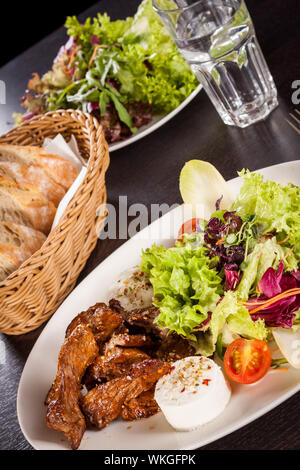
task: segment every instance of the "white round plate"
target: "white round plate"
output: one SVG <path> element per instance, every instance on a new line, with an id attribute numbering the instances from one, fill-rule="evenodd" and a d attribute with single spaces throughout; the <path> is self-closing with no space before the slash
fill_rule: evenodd
<path id="1" fill-rule="evenodd" d="M 136 134 L 133 135 L 126 139 L 126 140 L 110 144 L 109 147 L 109 151 L 110 153 L 116 150 L 120 149 L 133 143 L 155 131 L 166 123 L 176 115 L 191 102 L 200 91 L 202 89 L 202 85 L 199 85 L 190 95 L 190 96 L 183 101 L 178 107 L 168 114 L 164 116 L 153 116 L 151 123 L 141 127 Z"/>
<path id="2" fill-rule="evenodd" d="M 61 434 L 48 428 L 45 423 L 46 411 L 44 399 L 56 374 L 58 354 L 63 343 L 66 327 L 77 314 L 98 302 L 106 301 L 109 289 L 113 281 L 126 269 L 140 263 L 141 250 L 152 246 L 154 242 L 170 247 L 174 241 L 174 235 L 183 222 L 184 213 L 183 206 L 179 206 L 154 222 L 125 243 L 94 269 L 71 293 L 54 314 L 40 335 L 29 356 L 23 371 L 19 386 L 17 400 L 17 410 L 20 426 L 27 440 L 35 449 L 50 450 L 69 449 L 68 444 Z M 159 450 L 163 449 L 182 450 L 198 448 L 234 431 L 263 415 L 300 390 L 300 370 L 289 367 L 287 371 L 270 370 L 262 380 L 251 385 L 243 385 L 232 383 L 232 397 L 227 407 L 216 419 L 196 430 L 189 432 L 176 432 L 167 422 L 162 413 L 150 418 L 128 423 L 122 420 L 115 420 L 102 430 L 89 428 L 85 433 L 79 449 L 90 450 Z M 272 179 L 284 184 L 291 182 L 300 186 L 300 160 L 266 168 L 259 171 L 268 179 Z M 237 194 L 241 184 L 241 177 L 228 182 L 233 194 Z M 169 230 L 172 222 L 173 230 Z"/>

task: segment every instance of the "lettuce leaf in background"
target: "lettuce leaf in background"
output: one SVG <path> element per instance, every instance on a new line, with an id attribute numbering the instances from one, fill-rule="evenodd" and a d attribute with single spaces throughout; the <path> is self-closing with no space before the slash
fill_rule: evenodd
<path id="1" fill-rule="evenodd" d="M 121 20 L 111 21 L 110 17 L 106 13 L 102 14 L 98 13 L 97 17 L 93 18 L 94 19 L 89 18 L 82 24 L 74 15 L 67 18 L 65 25 L 67 29 L 67 33 L 70 37 L 75 38 L 79 41 L 84 51 L 90 51 L 93 36 L 95 36 L 99 39 L 99 43 L 104 43 L 108 45 L 112 45 L 118 41 L 130 28 L 134 19 L 130 17 L 125 20 Z"/>
<path id="2" fill-rule="evenodd" d="M 87 72 L 94 49 L 92 45 L 93 38 L 97 38 L 98 49 L 92 65 L 92 70 L 98 73 L 100 80 L 105 72 L 105 78 L 115 79 L 120 85 L 120 92 L 124 103 L 142 102 L 151 104 L 155 113 L 166 114 L 174 109 L 191 94 L 198 84 L 197 79 L 180 53 L 160 19 L 153 9 L 151 0 L 144 0 L 140 5 L 135 16 L 124 20 L 111 21 L 107 14 L 99 14 L 92 21 L 89 17 L 82 26 L 76 17 L 69 17 L 66 22 L 68 35 L 74 38 L 81 48 L 77 53 L 79 72 L 81 76 Z"/>
<path id="3" fill-rule="evenodd" d="M 40 78 L 37 74 L 30 80 L 22 100 L 22 105 L 28 112 L 24 115 L 14 115 L 19 124 L 34 115 L 60 109 L 77 109 L 94 114 L 101 122 L 108 140 L 112 142 L 126 138 L 138 128 L 150 123 L 154 115 L 166 115 L 179 106 L 198 86 L 199 82 L 187 63 L 180 53 L 160 19 L 152 7 L 152 0 L 143 0 L 134 16 L 123 20 L 112 21 L 106 13 L 97 15 L 94 19 L 88 18 L 83 24 L 74 16 L 68 17 L 65 24 L 70 39 L 59 51 L 50 70 Z"/>
<path id="4" fill-rule="evenodd" d="M 261 174 L 254 174 L 244 170 L 238 174 L 243 178 L 243 184 L 239 194 L 231 209 L 235 210 L 242 216 L 249 214 L 255 214 L 257 222 L 260 225 L 262 233 L 266 234 L 276 231 L 278 241 L 287 239 L 283 244 L 284 247 L 293 248 L 293 253 L 299 263 L 300 259 L 300 188 L 290 183 L 284 186 L 268 179 L 266 182 Z"/>

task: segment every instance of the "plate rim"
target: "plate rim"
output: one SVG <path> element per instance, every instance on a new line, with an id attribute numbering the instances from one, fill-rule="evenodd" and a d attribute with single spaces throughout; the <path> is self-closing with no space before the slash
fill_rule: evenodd
<path id="1" fill-rule="evenodd" d="M 226 426 L 212 436 L 206 439 L 202 439 L 201 444 L 195 442 L 178 448 L 177 450 L 195 450 L 230 434 L 235 431 L 244 427 L 269 412 L 300 391 L 300 381 L 299 383 L 259 410 L 249 417 L 242 418 L 236 422 Z M 95 271 L 102 265 L 109 262 L 111 257 L 116 255 L 128 241 L 133 239 L 139 236 L 143 230 L 149 230 L 150 224 L 141 231 L 128 240 L 115 250 L 95 267 L 71 292 L 52 316 L 35 342 L 28 356 L 22 371 L 18 386 L 16 402 L 16 407 L 18 422 L 22 432 L 27 441 L 34 449 L 39 450 L 38 446 L 34 445 L 32 441 L 28 436 L 23 425 L 20 413 L 21 390 L 25 375 L 26 367 L 36 347 L 43 337 L 56 314 L 72 294 L 75 291 L 80 288 L 84 289 L 85 285 L 88 284 L 90 279 Z M 294 164 L 298 165 L 300 170 L 300 160 L 294 160 L 290 161 L 284 162 L 255 170 L 251 173 L 256 173 L 273 168 L 285 166 L 290 164 Z M 230 183 L 236 182 L 240 180 L 239 176 L 226 181 Z M 168 215 L 171 211 L 152 222 L 152 224 L 157 222 Z M 175 211 L 178 207 L 172 210 Z"/>
<path id="2" fill-rule="evenodd" d="M 109 145 L 109 152 L 111 153 L 132 144 L 137 141 L 145 137 L 164 125 L 176 115 L 190 103 L 199 93 L 203 87 L 200 83 L 191 94 L 178 106 L 172 111 L 166 115 L 162 117 L 157 121 L 145 128 L 136 134 L 129 137 L 126 140 L 110 144 Z"/>

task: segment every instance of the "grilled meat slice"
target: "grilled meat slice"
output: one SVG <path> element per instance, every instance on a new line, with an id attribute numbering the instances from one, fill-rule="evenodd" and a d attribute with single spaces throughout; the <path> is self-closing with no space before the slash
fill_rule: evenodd
<path id="1" fill-rule="evenodd" d="M 122 307 L 120 302 L 116 299 L 113 299 L 109 300 L 109 306 L 112 310 L 116 311 L 116 312 L 121 314 L 124 320 L 126 320 L 128 315 L 124 308 Z"/>
<path id="2" fill-rule="evenodd" d="M 123 324 L 123 319 L 120 313 L 113 310 L 104 303 L 97 303 L 86 311 L 82 312 L 75 317 L 70 324 L 67 329 L 66 334 L 66 338 L 70 335 L 76 326 L 80 324 L 84 324 L 91 328 L 92 331 L 99 346 L 113 334 L 113 332 Z"/>
<path id="3" fill-rule="evenodd" d="M 160 409 L 157 403 L 154 398 L 154 394 L 155 386 L 152 389 L 144 392 L 137 397 L 130 400 L 126 402 L 123 406 L 121 414 L 122 419 L 129 421 L 143 418 L 147 418 L 156 414 L 160 411 Z"/>
<path id="4" fill-rule="evenodd" d="M 190 344 L 187 340 L 181 337 L 175 333 L 172 333 L 165 338 L 161 343 L 159 347 L 152 353 L 152 357 L 165 361 L 170 362 L 174 362 L 180 359 L 191 356 L 195 356 L 195 349 Z"/>
<path id="5" fill-rule="evenodd" d="M 167 363 L 157 360 L 148 359 L 133 366 L 131 375 L 114 379 L 104 384 L 98 385 L 87 393 L 81 400 L 81 406 L 85 416 L 89 419 L 92 424 L 101 429 L 120 415 L 122 411 L 122 406 L 145 391 L 151 389 L 158 379 L 170 371 L 171 366 Z"/>
<path id="6" fill-rule="evenodd" d="M 46 421 L 48 427 L 61 432 L 65 435 L 73 450 L 79 447 L 86 426 L 85 419 L 79 407 L 79 399 L 81 392 L 81 381 L 86 369 L 94 360 L 98 353 L 98 347 L 91 329 L 82 323 L 76 327 L 65 341 L 61 349 L 58 360 L 58 371 L 54 382 L 46 399 L 48 405 Z"/>
<path id="7" fill-rule="evenodd" d="M 108 350 L 104 355 L 98 356 L 88 369 L 84 379 L 84 383 L 88 389 L 93 387 L 104 380 L 110 380 L 124 375 L 128 375 L 131 373 L 132 365 L 150 358 L 146 353 L 135 348 L 126 348 L 116 347 Z"/>
<path id="8" fill-rule="evenodd" d="M 149 336 L 139 334 L 135 335 L 131 335 L 127 333 L 122 334 L 117 334 L 113 335 L 109 341 L 105 344 L 104 349 L 105 353 L 119 345 L 124 348 L 128 348 L 132 347 L 137 348 L 149 347 L 153 346 L 153 342 Z"/>
<path id="9" fill-rule="evenodd" d="M 128 316 L 126 322 L 131 326 L 140 328 L 144 330 L 147 334 L 151 334 L 160 339 L 164 339 L 167 335 L 168 331 L 167 329 L 161 329 L 154 321 L 159 314 L 159 309 L 153 306 L 146 308 L 138 309 L 134 309 Z"/>

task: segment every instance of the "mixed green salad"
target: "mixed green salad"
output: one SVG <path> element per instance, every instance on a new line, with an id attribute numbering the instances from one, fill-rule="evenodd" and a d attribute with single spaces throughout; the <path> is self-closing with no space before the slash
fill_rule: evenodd
<path id="1" fill-rule="evenodd" d="M 273 181 L 265 181 L 261 174 L 242 171 L 240 175 L 243 181 L 239 194 L 230 207 L 222 208 L 222 197 L 217 201 L 215 210 L 207 220 L 195 218 L 184 223 L 174 247 L 168 248 L 154 245 L 142 253 L 141 270 L 148 274 L 154 289 L 154 304 L 161 310 L 157 320 L 159 326 L 170 330 L 189 340 L 195 348 L 196 354 L 211 356 L 216 350 L 221 351 L 235 339 L 239 337 L 264 341 L 270 340 L 275 330 L 296 332 L 300 327 L 300 188 L 292 184 L 284 186 Z M 185 165 L 190 167 L 184 176 L 193 174 L 193 179 L 197 180 L 195 160 Z M 190 181 L 190 187 L 195 186 L 194 181 Z"/>
<path id="2" fill-rule="evenodd" d="M 108 142 L 126 139 L 141 126 L 151 122 L 153 114 L 164 115 L 173 110 L 192 93 L 199 83 L 184 59 L 180 54 L 166 29 L 153 9 L 151 0 L 143 0 L 135 16 L 122 20 L 112 21 L 107 14 L 99 14 L 93 19 L 88 18 L 82 25 L 76 17 L 68 17 L 65 24 L 69 40 L 60 50 L 51 69 L 41 77 L 35 73 L 28 83 L 27 90 L 22 99 L 22 106 L 28 111 L 23 115 L 15 115 L 18 123 L 31 118 L 32 116 L 53 110 L 73 108 L 94 114 L 102 122 Z"/>

